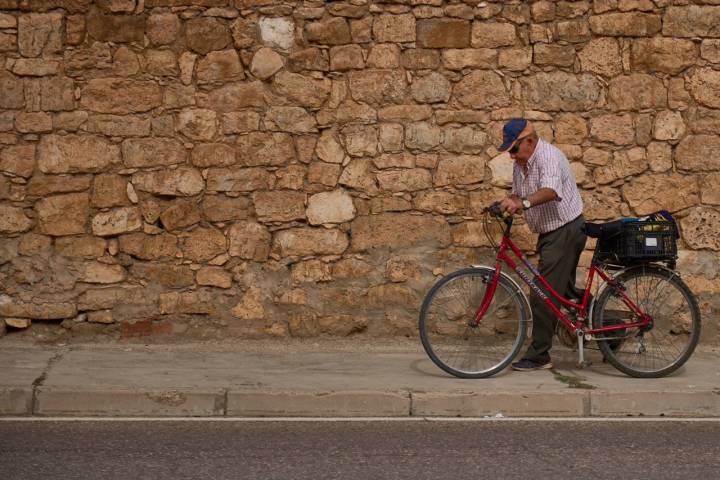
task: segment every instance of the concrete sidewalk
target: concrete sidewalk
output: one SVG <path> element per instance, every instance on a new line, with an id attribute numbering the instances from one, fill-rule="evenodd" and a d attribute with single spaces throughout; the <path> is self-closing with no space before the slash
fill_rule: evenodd
<path id="1" fill-rule="evenodd" d="M 411 348 L 332 351 L 316 344 L 314 348 L 263 349 L 217 348 L 173 346 L 104 345 L 40 346 L 0 342 L 0 415 L 81 416 L 304 416 L 308 417 L 497 416 L 624 416 L 631 415 L 695 417 L 720 417 L 720 356 L 717 351 L 698 350 L 685 367 L 669 378 L 644 380 L 627 377 L 602 362 L 598 352 L 588 351 L 592 367 L 576 370 L 574 352 L 556 348 L 553 371 L 513 372 L 509 369 L 492 378 L 481 380 L 461 380 L 443 374 L 417 346 L 418 342 Z"/>

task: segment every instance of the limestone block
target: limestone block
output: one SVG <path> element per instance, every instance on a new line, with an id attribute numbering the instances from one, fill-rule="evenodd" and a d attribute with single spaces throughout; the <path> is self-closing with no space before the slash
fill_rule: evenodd
<path id="1" fill-rule="evenodd" d="M 245 83 L 235 83 L 221 87 L 210 92 L 208 96 L 207 107 L 219 112 L 231 112 L 241 110 L 248 107 L 261 107 L 265 106 L 264 89 L 262 82 L 256 81 Z"/>
<path id="2" fill-rule="evenodd" d="M 228 230 L 227 235 L 229 246 L 228 254 L 231 256 L 254 261 L 262 262 L 267 260 L 270 250 L 271 235 L 267 228 L 258 223 L 247 221 L 240 221 L 233 224 Z"/>
<path id="3" fill-rule="evenodd" d="M 231 311 L 234 317 L 244 320 L 259 320 L 265 318 L 265 310 L 262 303 L 262 291 L 256 287 L 250 287 L 241 300 Z"/>
<path id="4" fill-rule="evenodd" d="M 614 151 L 613 160 L 606 166 L 595 168 L 594 174 L 595 182 L 601 185 L 608 184 L 620 179 L 640 174 L 649 168 L 645 148 L 637 147 L 626 151 Z"/>
<path id="5" fill-rule="evenodd" d="M 383 70 L 368 69 L 360 71 L 353 71 L 349 73 L 349 80 L 350 92 L 353 99 L 359 102 L 364 102 L 372 105 L 376 105 L 388 103 L 401 103 L 405 96 L 407 88 L 405 75 L 401 71 L 395 70 Z"/>
<path id="6" fill-rule="evenodd" d="M 436 72 L 432 72 L 427 75 L 416 77 L 411 86 L 411 93 L 414 99 L 420 103 L 429 103 L 446 102 L 450 99 L 451 91 L 451 83 L 441 74 Z"/>
<path id="7" fill-rule="evenodd" d="M 496 66 L 498 59 L 498 53 L 497 49 L 479 48 L 481 49 L 447 49 L 442 51 L 442 63 L 445 68 L 451 70 L 461 70 L 467 68 L 483 68 L 490 69 Z"/>
<path id="8" fill-rule="evenodd" d="M 645 215 L 664 209 L 674 212 L 696 205 L 700 203 L 699 187 L 695 179 L 690 176 L 672 173 L 672 174 L 660 174 L 646 175 L 635 179 L 622 187 L 623 196 L 636 215 L 640 216 Z"/>
<path id="9" fill-rule="evenodd" d="M 144 280 L 151 284 L 158 284 L 165 287 L 178 288 L 182 288 L 190 286 L 194 284 L 194 275 L 190 267 L 156 263 L 135 262 L 130 268 L 130 276 L 136 278 Z"/>
<path id="10" fill-rule="evenodd" d="M 711 108 L 716 109 L 720 108 L 720 73 L 710 68 L 697 68 L 690 79 L 689 84 L 689 88 L 692 95 L 698 103 Z"/>
<path id="11" fill-rule="evenodd" d="M 273 191 L 269 192 L 256 192 L 252 196 L 256 214 L 259 220 L 263 222 L 271 222 L 276 221 L 280 222 L 305 219 L 305 212 L 306 194 L 303 192 L 287 191 Z"/>
<path id="12" fill-rule="evenodd" d="M 50 302 L 44 303 L 38 300 L 38 303 L 27 303 L 13 298 L 7 295 L 0 294 L 0 316 L 14 318 L 25 318 L 47 320 L 69 318 L 73 318 L 77 316 L 77 310 L 74 304 L 65 302 L 54 303 Z"/>
<path id="13" fill-rule="evenodd" d="M 414 42 L 416 39 L 416 21 L 414 15 L 410 14 L 391 15 L 387 14 L 375 16 L 373 24 L 373 35 L 377 43 L 393 43 Z"/>
<path id="14" fill-rule="evenodd" d="M 338 255 L 343 253 L 347 248 L 349 244 L 347 234 L 337 229 L 307 228 L 293 228 L 277 232 L 274 236 L 272 250 L 282 257 L 295 256 L 318 255 Z"/>
<path id="15" fill-rule="evenodd" d="M 226 289 L 232 288 L 232 274 L 220 267 L 204 267 L 196 272 L 196 280 L 199 285 L 216 287 Z"/>
<path id="16" fill-rule="evenodd" d="M 703 204 L 720 205 L 720 189 L 716 188 L 720 179 L 720 172 L 711 172 L 700 177 L 699 181 L 701 194 L 701 201 Z"/>
<path id="17" fill-rule="evenodd" d="M 158 166 L 167 166 L 186 162 L 187 156 L 187 152 L 183 146 L 179 141 L 174 139 L 154 138 L 125 139 L 122 144 L 122 155 L 124 165 L 128 168 L 138 168 Z"/>
<path id="18" fill-rule="evenodd" d="M 513 71 L 523 71 L 532 65 L 533 61 L 533 50 L 530 48 L 521 47 L 519 48 L 515 48 L 503 49 L 500 53 L 498 59 L 498 66 L 502 69 L 507 69 Z"/>
<path id="19" fill-rule="evenodd" d="M 93 261 L 85 264 L 84 272 L 80 280 L 87 283 L 110 284 L 124 281 L 126 277 L 125 269 L 120 265 L 109 265 L 101 262 Z"/>
<path id="20" fill-rule="evenodd" d="M 378 140 L 376 126 L 356 125 L 352 125 L 344 128 L 341 132 L 341 137 L 343 138 L 348 154 L 355 157 L 374 156 L 377 154 Z"/>
<path id="21" fill-rule="evenodd" d="M 440 144 L 441 138 L 441 129 L 427 122 L 418 122 L 407 125 L 405 135 L 405 144 L 407 148 L 428 151 L 434 149 Z"/>
<path id="22" fill-rule="evenodd" d="M 44 198 L 40 200 L 35 204 L 35 208 L 38 214 L 38 225 L 37 232 L 48 235 L 57 236 L 77 234 L 81 234 L 85 232 L 85 228 L 89 215 L 89 197 L 87 193 L 73 193 L 69 194 L 59 195 Z"/>
<path id="23" fill-rule="evenodd" d="M 471 155 L 446 155 L 441 157 L 436 171 L 434 177 L 434 185 L 437 186 L 471 184 L 483 181 L 485 174 L 485 169 L 486 161 L 483 157 Z"/>
<path id="24" fill-rule="evenodd" d="M 48 60 L 31 58 L 33 59 L 17 59 L 13 65 L 12 71 L 15 75 L 22 76 L 32 76 L 39 77 L 58 74 L 59 68 L 59 62 Z"/>
<path id="25" fill-rule="evenodd" d="M 319 80 L 301 75 L 288 72 L 281 72 L 276 74 L 273 80 L 273 84 L 278 93 L 284 96 L 299 106 L 314 108 L 320 108 L 330 96 L 332 84 L 329 79 L 325 79 Z"/>
<path id="26" fill-rule="evenodd" d="M 92 175 L 47 175 L 35 174 L 31 179 L 28 188 L 28 193 L 37 196 L 44 196 L 56 193 L 81 192 L 89 189 L 91 185 L 92 179 Z"/>
<path id="27" fill-rule="evenodd" d="M 362 251 L 377 247 L 402 248 L 427 243 L 433 244 L 443 247 L 449 246 L 452 240 L 450 228 L 444 218 L 425 215 L 420 216 L 404 213 L 384 213 L 379 215 L 359 216 L 352 222 L 352 251 Z"/>
<path id="28" fill-rule="evenodd" d="M 236 152 L 234 147 L 230 145 L 219 143 L 209 143 L 207 144 L 199 144 L 195 146 L 191 153 L 191 161 L 193 165 L 200 168 L 213 167 L 223 167 L 233 165 L 236 161 Z"/>
<path id="29" fill-rule="evenodd" d="M 130 203 L 126 193 L 127 191 L 127 183 L 124 177 L 116 174 L 101 174 L 94 177 L 93 188 L 91 199 L 91 203 L 94 207 L 101 208 L 105 208 L 117 206 L 124 206 Z"/>
<path id="30" fill-rule="evenodd" d="M 383 69 L 388 69 L 400 67 L 400 50 L 398 45 L 392 44 L 380 44 L 378 45 L 374 45 L 371 49 L 366 64 L 368 68 Z"/>
<path id="31" fill-rule="evenodd" d="M 177 129 L 184 135 L 192 140 L 201 141 L 209 141 L 213 139 L 217 130 L 217 114 L 214 110 L 189 108 L 181 111 L 177 117 Z"/>
<path id="32" fill-rule="evenodd" d="M 243 80 L 245 76 L 243 68 L 237 53 L 234 49 L 210 52 L 197 63 L 197 69 L 196 76 L 198 84 L 225 83 L 238 80 Z"/>
<path id="33" fill-rule="evenodd" d="M 291 277 L 294 284 L 310 282 L 327 282 L 332 280 L 331 271 L 331 266 L 328 264 L 319 260 L 310 260 L 308 261 L 300 262 L 293 264 L 292 268 Z"/>
<path id="34" fill-rule="evenodd" d="M 421 49 L 415 48 L 402 51 L 401 63 L 404 68 L 412 70 L 425 70 L 430 69 L 435 70 L 439 67 L 440 61 L 440 51 L 433 49 Z"/>
<path id="35" fill-rule="evenodd" d="M 9 73 L 4 73 L 0 72 L 0 91 L 4 92 L 0 97 L 0 108 L 9 109 L 18 109 L 23 108 L 25 103 L 24 98 L 24 88 L 23 79 L 15 77 Z"/>
<path id="36" fill-rule="evenodd" d="M 265 45 L 271 47 L 276 47 L 284 50 L 288 50 L 293 46 L 294 40 L 294 24 L 292 19 L 279 17 L 262 17 L 258 24 L 260 37 Z M 252 34 L 254 33 L 253 25 L 250 25 L 251 28 L 246 30 L 244 37 L 235 34 L 235 41 L 237 46 L 239 36 L 241 37 L 242 43 L 250 43 L 245 38 L 249 39 L 253 38 Z M 239 31 L 238 27 L 235 31 Z"/>
<path id="37" fill-rule="evenodd" d="M 716 226 L 720 220 L 720 211 L 716 208 L 705 206 L 700 206 L 692 209 L 688 215 L 680 220 L 681 229 L 683 233 L 683 238 L 690 248 L 695 249 L 709 249 L 715 251 L 720 251 L 720 237 L 718 237 Z"/>
<path id="38" fill-rule="evenodd" d="M 92 230 L 95 235 L 100 236 L 111 236 L 142 229 L 142 221 L 140 212 L 137 207 L 124 207 L 105 212 L 100 212 L 93 217 L 92 224 Z"/>
<path id="39" fill-rule="evenodd" d="M 631 63 L 633 68 L 650 72 L 661 72 L 676 75 L 697 62 L 698 58 L 698 48 L 691 40 L 656 37 L 651 39 L 638 39 L 633 42 L 631 52 Z"/>
<path id="40" fill-rule="evenodd" d="M 20 54 L 25 57 L 37 57 L 45 53 L 53 53 L 60 52 L 62 48 L 62 13 L 32 13 L 20 15 L 18 19 L 18 38 L 17 43 Z"/>
<path id="41" fill-rule="evenodd" d="M 173 170 L 164 170 L 148 172 L 138 172 L 132 176 L 132 182 L 136 189 L 147 192 L 159 195 L 178 196 L 191 196 L 196 195 L 203 191 L 205 183 L 200 172 L 193 167 L 183 166 Z"/>
<path id="42" fill-rule="evenodd" d="M 294 144 L 290 135 L 285 133 L 275 133 L 253 132 L 249 134 L 240 136 L 237 141 L 238 163 L 244 166 L 250 166 L 271 165 L 275 166 L 288 164 L 295 159 L 295 153 Z"/>
<path id="43" fill-rule="evenodd" d="M 312 47 L 297 51 L 293 51 L 288 57 L 287 62 L 287 69 L 291 72 L 300 72 L 305 70 L 329 72 L 329 57 L 327 51 L 314 47 Z"/>
<path id="44" fill-rule="evenodd" d="M 623 72 L 622 57 L 618 42 L 615 38 L 609 37 L 593 38 L 578 54 L 582 71 L 596 73 L 608 77 L 614 77 Z"/>
<path id="45" fill-rule="evenodd" d="M 534 45 L 534 54 L 533 58 L 536 65 L 572 66 L 575 61 L 575 50 L 573 46 L 569 45 L 554 45 L 538 43 Z"/>
<path id="46" fill-rule="evenodd" d="M 150 15 L 147 20 L 146 33 L 151 44 L 156 46 L 165 45 L 171 45 L 175 43 L 180 31 L 181 23 L 177 15 L 168 12 L 155 14 Z"/>
<path id="47" fill-rule="evenodd" d="M 394 105 L 381 108 L 378 112 L 378 118 L 382 121 L 388 121 L 405 123 L 408 122 L 417 122 L 430 119 L 433 113 L 433 111 L 431 107 L 427 105 Z"/>
<path id="48" fill-rule="evenodd" d="M 22 208 L 0 204 L 0 232 L 5 233 L 17 233 L 29 230 L 33 224 L 32 220 L 26 216 Z"/>
<path id="49" fill-rule="evenodd" d="M 686 127 L 681 112 L 671 111 L 663 111 L 656 114 L 653 130 L 653 138 L 660 140 L 679 140 L 685 135 Z"/>
<path id="50" fill-rule="evenodd" d="M 589 221 L 598 221 L 616 219 L 622 216 L 621 209 L 622 200 L 619 189 L 612 187 L 600 187 L 592 190 L 581 190 L 581 195 L 584 206 L 584 216 Z"/>
<path id="51" fill-rule="evenodd" d="M 383 152 L 394 152 L 401 151 L 403 147 L 404 130 L 402 125 L 398 124 L 390 124 L 384 123 L 379 125 L 379 141 Z"/>
<path id="52" fill-rule="evenodd" d="M 161 212 L 160 217 L 161 224 L 167 231 L 171 231 L 180 229 L 194 225 L 201 221 L 200 212 L 196 202 L 192 201 L 181 201 L 174 204 Z"/>
<path id="53" fill-rule="evenodd" d="M 226 192 L 246 192 L 267 189 L 270 181 L 270 174 L 263 168 L 244 168 L 234 167 L 232 168 L 212 168 L 208 170 L 207 185 L 207 190 L 211 191 Z"/>
<path id="54" fill-rule="evenodd" d="M 189 49 L 197 53 L 204 55 L 215 50 L 222 50 L 230 44 L 231 40 L 231 36 L 230 31 L 224 22 L 212 17 L 200 17 L 189 20 L 185 23 L 185 32 L 186 44 Z"/>
<path id="55" fill-rule="evenodd" d="M 342 146 L 332 130 L 324 130 L 321 135 L 316 145 L 315 152 L 318 158 L 326 162 L 340 164 L 343 160 L 345 156 L 345 153 Z"/>
<path id="56" fill-rule="evenodd" d="M 227 134 L 238 133 L 246 133 L 258 130 L 259 128 L 260 116 L 257 112 L 251 111 L 242 111 L 238 112 L 231 112 L 222 115 L 222 121 L 221 119 L 223 133 Z"/>
<path id="57" fill-rule="evenodd" d="M 210 260 L 228 251 L 228 242 L 223 233 L 219 230 L 212 228 L 197 228 L 182 236 L 181 243 L 181 249 L 185 258 L 200 263 Z"/>
<path id="58" fill-rule="evenodd" d="M 420 168 L 411 168 L 413 169 L 391 170 L 385 170 L 376 174 L 381 190 L 392 192 L 410 192 L 432 188 L 432 176 L 428 170 Z"/>
<path id="59" fill-rule="evenodd" d="M 297 134 L 317 132 L 317 124 L 315 118 L 304 109 L 300 107 L 271 107 L 266 111 L 265 118 L 265 127 L 270 130 L 287 132 Z"/>
<path id="60" fill-rule="evenodd" d="M 416 25 L 417 43 L 419 47 L 428 48 L 465 48 L 470 46 L 470 22 L 465 20 L 444 18 L 442 19 L 433 19 L 419 20 Z M 475 47 L 479 45 L 472 45 Z"/>
<path id="61" fill-rule="evenodd" d="M 539 73 L 534 75 L 521 78 L 522 90 L 522 95 L 527 107 L 542 111 L 584 111 L 592 109 L 600 98 L 601 86 L 597 79 L 592 75 L 574 75 L 563 72 L 554 72 L 550 73 Z M 506 106 L 509 100 L 498 106 Z M 504 98 L 509 98 L 506 93 Z"/>
<path id="62" fill-rule="evenodd" d="M 445 215 L 460 215 L 464 214 L 467 206 L 467 197 L 462 195 L 445 191 L 429 191 L 427 192 L 419 192 L 415 197 L 413 201 L 413 207 L 418 210 L 428 212 L 434 212 Z"/>
<path id="63" fill-rule="evenodd" d="M 354 219 L 356 215 L 356 209 L 353 203 L 352 198 L 344 189 L 338 189 L 331 192 L 324 192 L 313 195 L 308 199 L 307 216 L 308 220 L 311 225 L 316 225 L 332 223 L 342 223 L 350 221 Z"/>
<path id="64" fill-rule="evenodd" d="M 492 175 L 491 182 L 493 186 L 504 188 L 508 188 L 512 186 L 513 173 L 514 167 L 513 161 L 509 154 L 505 152 L 492 159 L 488 164 Z"/>
<path id="65" fill-rule="evenodd" d="M 441 142 L 443 148 L 449 152 L 462 153 L 469 153 L 476 154 L 481 153 L 488 141 L 488 137 L 486 133 L 476 130 L 468 126 L 458 128 L 447 128 L 442 131 Z"/>
<path id="66" fill-rule="evenodd" d="M 697 37 L 717 37 L 717 25 L 720 20 L 720 8 L 717 6 L 701 6 L 691 5 L 689 6 L 671 6 L 666 9 L 663 19 L 663 35 L 669 37 L 684 37 L 688 38 Z"/>
<path id="67" fill-rule="evenodd" d="M 515 44 L 517 39 L 516 27 L 511 23 L 503 23 L 483 22 L 473 22 L 471 38 L 471 46 L 474 48 L 496 48 L 506 46 L 511 46 Z"/>
<path id="68" fill-rule="evenodd" d="M 609 13 L 601 15 L 590 16 L 589 21 L 592 32 L 597 35 L 608 36 L 619 36 L 634 37 L 651 36 L 659 32 L 662 28 L 662 21 L 660 16 L 652 14 L 631 12 L 627 13 Z"/>
<path id="69" fill-rule="evenodd" d="M 502 107 L 506 106 L 510 104 L 510 96 L 501 77 L 496 73 L 489 70 L 478 70 L 470 73 L 455 85 L 453 93 L 455 98 L 465 107 L 476 109 L 482 109 Z M 527 91 L 530 96 L 534 93 L 531 89 Z"/>
<path id="70" fill-rule="evenodd" d="M 87 34 L 92 38 L 101 42 L 127 43 L 132 42 L 142 42 L 144 37 L 146 20 L 144 15 L 109 15 L 93 11 L 87 17 Z"/>
<path id="71" fill-rule="evenodd" d="M 40 142 L 38 150 L 38 168 L 44 173 L 93 173 L 102 171 L 114 164 L 119 163 L 120 157 L 120 150 L 118 146 L 109 143 L 101 137 L 86 135 L 81 136 L 71 135 L 61 136 L 53 134 L 43 136 Z"/>
<path id="72" fill-rule="evenodd" d="M 87 319 L 88 322 L 93 323 L 110 324 L 114 323 L 113 315 L 111 310 L 104 310 L 100 311 L 96 311 L 88 312 Z"/>
<path id="73" fill-rule="evenodd" d="M 231 198 L 220 195 L 205 195 L 203 199 L 202 206 L 203 217 L 212 222 L 223 222 L 241 219 L 249 219 L 254 213 L 252 202 L 246 197 Z"/>
<path id="74" fill-rule="evenodd" d="M 615 115 L 601 115 L 592 119 L 590 123 L 590 134 L 592 139 L 603 142 L 610 142 L 619 145 L 628 145 L 634 143 L 635 137 L 635 129 L 633 123 L 633 118 L 631 114 Z"/>
<path id="75" fill-rule="evenodd" d="M 674 158 L 678 169 L 694 172 L 703 172 L 712 171 L 720 169 L 720 161 L 715 153 L 720 146 L 720 138 L 716 135 L 687 135 L 679 144 L 676 148 Z"/>
<path id="76" fill-rule="evenodd" d="M 271 77 L 283 67 L 283 60 L 281 56 L 273 50 L 269 48 L 261 48 L 254 55 L 250 66 L 250 70 L 253 75 L 261 80 L 265 80 Z"/>
<path id="77" fill-rule="evenodd" d="M 144 52 L 145 65 L 145 69 L 149 74 L 157 76 L 177 76 L 179 73 L 177 58 L 175 54 L 172 50 L 159 50 L 149 49 Z"/>
<path id="78" fill-rule="evenodd" d="M 332 187 L 336 186 L 341 173 L 342 167 L 336 164 L 330 164 L 323 162 L 312 162 L 308 169 L 307 178 L 308 182 L 312 184 L 314 183 Z"/>
<path id="79" fill-rule="evenodd" d="M 83 108 L 102 113 L 111 113 L 124 114 L 148 111 L 162 104 L 162 95 L 159 87 L 156 83 L 149 81 L 132 80 L 119 78 L 90 79 L 82 91 L 80 103 Z"/>
<path id="80" fill-rule="evenodd" d="M 48 132 L 52 130 L 52 120 L 49 114 L 42 112 L 36 112 L 32 113 L 20 112 L 15 117 L 15 129 L 21 133 L 37 133 Z"/>
<path id="81" fill-rule="evenodd" d="M 35 159 L 36 148 L 34 144 L 25 144 L 21 145 L 12 145 L 0 150 L 0 171 L 26 178 L 32 177 L 36 162 Z"/>
<path id="82" fill-rule="evenodd" d="M 584 118 L 576 114 L 563 114 L 558 117 L 555 126 L 555 141 L 561 144 L 580 144 L 588 137 L 588 130 L 587 123 Z"/>
<path id="83" fill-rule="evenodd" d="M 341 45 L 343 46 L 332 47 L 330 51 L 330 70 L 337 71 L 343 71 L 355 69 L 360 69 L 364 68 L 363 49 L 357 45 Z"/>
<path id="84" fill-rule="evenodd" d="M 339 45 L 346 44 L 351 42 L 350 30 L 349 25 L 345 19 L 340 17 L 328 17 L 326 19 L 306 24 L 305 29 L 305 35 L 308 42 L 326 45 Z"/>
<path id="85" fill-rule="evenodd" d="M 103 135 L 121 137 L 146 136 L 150 135 L 151 125 L 150 119 L 144 119 L 133 116 L 103 115 L 93 115 L 88 117 L 87 128 L 88 132 L 103 134 Z"/>
<path id="86" fill-rule="evenodd" d="M 588 22 L 583 19 L 579 20 L 575 20 L 559 22 L 556 25 L 556 38 L 560 41 L 565 41 L 573 43 L 581 43 L 589 40 L 592 36 Z"/>
<path id="87" fill-rule="evenodd" d="M 148 260 L 171 259 L 176 257 L 178 241 L 176 236 L 171 234 L 163 233 L 159 235 L 150 235 L 140 232 L 136 232 L 119 236 L 119 251 L 123 252 L 143 260 Z"/>

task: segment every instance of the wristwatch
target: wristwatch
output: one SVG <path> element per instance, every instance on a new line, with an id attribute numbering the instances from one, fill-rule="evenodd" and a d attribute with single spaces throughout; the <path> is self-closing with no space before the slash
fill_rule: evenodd
<path id="1" fill-rule="evenodd" d="M 520 200 L 522 200 L 522 205 L 524 209 L 528 209 L 532 206 L 530 202 L 527 198 L 524 197 Z"/>

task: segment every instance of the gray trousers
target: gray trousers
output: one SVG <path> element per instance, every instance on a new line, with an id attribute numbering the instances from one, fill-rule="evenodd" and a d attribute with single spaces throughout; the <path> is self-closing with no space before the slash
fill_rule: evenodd
<path id="1" fill-rule="evenodd" d="M 553 231 L 540 235 L 538 239 L 537 250 L 540 256 L 539 265 L 540 272 L 557 293 L 566 297 L 577 297 L 583 293 L 575 287 L 577 265 L 580 255 L 586 243 L 586 236 L 582 229 L 585 218 L 581 215 L 576 219 Z M 523 357 L 534 361 L 544 363 L 550 360 L 550 351 L 557 320 L 554 314 L 537 295 L 531 294 L 530 304 L 533 314 L 532 342 L 527 352 Z M 548 292 L 548 297 L 557 305 L 552 296 Z"/>

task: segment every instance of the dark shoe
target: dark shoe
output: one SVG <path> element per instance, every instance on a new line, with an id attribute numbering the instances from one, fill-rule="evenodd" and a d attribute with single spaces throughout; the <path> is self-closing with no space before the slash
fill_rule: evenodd
<path id="1" fill-rule="evenodd" d="M 512 364 L 512 369 L 519 371 L 531 371 L 536 370 L 549 369 L 553 367 L 553 366 L 550 360 L 544 363 L 542 363 L 527 359 L 521 359 L 521 360 Z"/>

